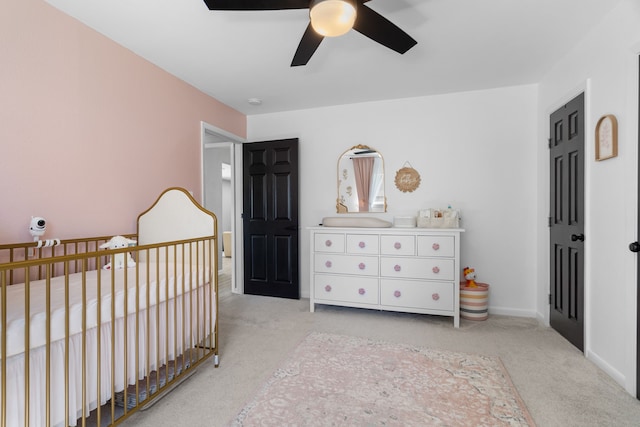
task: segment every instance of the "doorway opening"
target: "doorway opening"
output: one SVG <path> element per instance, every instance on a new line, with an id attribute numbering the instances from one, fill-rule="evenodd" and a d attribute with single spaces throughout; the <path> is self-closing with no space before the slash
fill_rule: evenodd
<path id="1" fill-rule="evenodd" d="M 241 157 L 238 153 L 244 140 L 237 136 L 202 121 L 201 128 L 202 158 L 202 184 L 203 206 L 215 214 L 218 222 L 218 243 L 217 254 L 219 262 L 219 273 L 231 277 L 221 277 L 220 283 L 231 289 L 220 289 L 221 292 L 229 291 L 235 293 L 243 293 L 242 271 L 238 267 L 242 252 L 242 228 L 238 224 L 238 213 L 242 211 L 237 204 L 242 202 L 242 186 L 236 182 L 241 175 L 242 164 L 237 164 L 237 159 L 241 161 Z"/>

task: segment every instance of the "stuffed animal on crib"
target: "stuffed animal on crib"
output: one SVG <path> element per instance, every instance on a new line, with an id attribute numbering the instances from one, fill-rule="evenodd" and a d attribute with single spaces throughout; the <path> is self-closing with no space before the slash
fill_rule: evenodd
<path id="1" fill-rule="evenodd" d="M 130 253 L 119 253 L 114 255 L 113 260 L 113 266 L 111 262 L 102 267 L 104 268 L 102 269 L 109 270 L 112 268 L 117 269 L 122 269 L 126 267 L 132 267 L 136 265 Z M 118 249 L 127 247 L 131 244 L 137 243 L 135 240 L 129 239 L 119 235 L 113 237 L 107 242 L 100 246 L 100 248 L 107 249 Z"/>
<path id="2" fill-rule="evenodd" d="M 463 275 L 467 282 L 466 286 L 469 287 L 473 287 L 471 288 L 477 287 L 477 283 L 475 282 L 476 276 L 475 269 L 469 267 L 465 267 L 463 270 Z"/>

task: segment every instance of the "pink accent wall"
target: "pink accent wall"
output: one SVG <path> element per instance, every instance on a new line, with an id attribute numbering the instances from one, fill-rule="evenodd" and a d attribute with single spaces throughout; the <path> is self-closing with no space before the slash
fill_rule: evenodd
<path id="1" fill-rule="evenodd" d="M 47 218 L 47 232 L 43 238 L 67 238 L 135 232 L 137 215 L 151 205 L 164 188 L 178 186 L 191 190 L 197 200 L 201 200 L 201 120 L 241 137 L 246 137 L 246 116 L 208 96 L 40 0 L 4 1 L 0 22 L 0 243 L 12 243 L 32 240 L 28 228 L 31 215 Z"/>

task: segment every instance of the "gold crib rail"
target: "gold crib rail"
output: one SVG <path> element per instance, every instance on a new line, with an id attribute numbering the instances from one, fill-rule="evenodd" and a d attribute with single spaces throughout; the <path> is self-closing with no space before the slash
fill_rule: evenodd
<path id="1" fill-rule="evenodd" d="M 218 363 L 217 293 L 218 283 L 217 236 L 169 242 L 100 251 L 99 246 L 111 238 L 105 237 L 61 241 L 59 247 L 35 248 L 35 244 L 0 245 L 0 344 L 1 406 L 0 427 L 52 425 L 116 425 L 175 385 L 200 364 L 211 357 Z M 137 261 L 134 268 L 105 270 L 101 267 L 128 253 Z M 23 396 L 15 396 L 14 392 L 23 381 Z M 15 336 L 21 321 L 23 325 L 22 340 Z M 57 330 L 62 323 L 64 332 Z"/>
<path id="2" fill-rule="evenodd" d="M 61 240 L 55 246 L 42 247 L 38 247 L 37 243 L 31 242 L 0 245 L 0 264 L 7 263 L 30 260 L 35 261 L 69 255 L 78 254 L 83 254 L 100 251 L 100 246 L 110 240 L 112 236 L 98 236 L 95 237 Z M 35 267 L 35 271 L 31 271 L 34 280 L 45 279 L 44 273 L 45 263 L 37 263 Z M 9 284 L 22 283 L 21 277 L 13 278 L 13 271 L 9 270 Z M 80 259 L 78 258 L 74 264 L 69 266 L 73 272 L 79 271 L 79 265 Z M 131 239 L 136 239 L 138 235 L 132 234 L 125 234 L 124 237 Z M 104 265 L 109 261 L 104 261 L 108 255 L 108 252 L 102 251 Z M 62 272 L 54 272 L 54 275 L 60 275 Z M 91 268 L 97 268 L 93 264 Z"/>

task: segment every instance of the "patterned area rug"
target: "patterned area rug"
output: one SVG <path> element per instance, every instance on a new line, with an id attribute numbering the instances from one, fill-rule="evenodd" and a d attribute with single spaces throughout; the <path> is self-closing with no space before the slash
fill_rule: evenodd
<path id="1" fill-rule="evenodd" d="M 235 426 L 500 426 L 535 426 L 499 358 L 494 357 L 434 350 L 337 335 L 311 333 L 295 350 L 288 360 L 270 379 L 230 425 Z"/>

